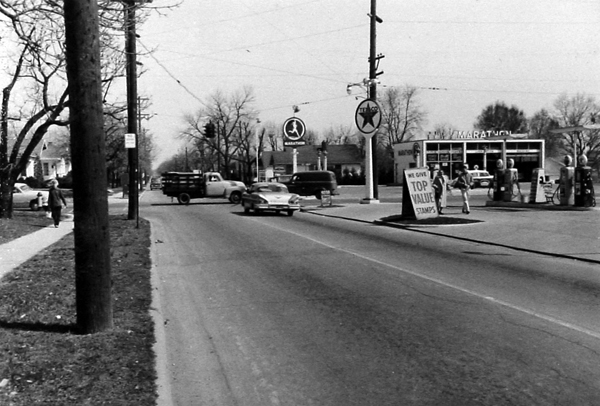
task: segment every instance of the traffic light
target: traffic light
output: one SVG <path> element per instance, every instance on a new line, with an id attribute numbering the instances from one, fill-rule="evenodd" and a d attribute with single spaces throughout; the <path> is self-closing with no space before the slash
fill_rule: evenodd
<path id="1" fill-rule="evenodd" d="M 214 138 L 216 134 L 215 133 L 215 126 L 212 122 L 208 122 L 204 127 L 204 136 L 207 138 Z"/>

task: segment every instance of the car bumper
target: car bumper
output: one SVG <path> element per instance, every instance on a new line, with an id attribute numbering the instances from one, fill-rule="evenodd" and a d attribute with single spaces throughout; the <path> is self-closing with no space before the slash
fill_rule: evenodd
<path id="1" fill-rule="evenodd" d="M 281 204 L 257 204 L 253 206 L 255 209 L 264 210 L 282 211 L 295 210 L 299 210 L 301 206 L 297 205 Z"/>

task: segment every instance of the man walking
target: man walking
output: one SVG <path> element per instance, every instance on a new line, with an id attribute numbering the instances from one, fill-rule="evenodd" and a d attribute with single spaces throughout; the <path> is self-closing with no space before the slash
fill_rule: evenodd
<path id="1" fill-rule="evenodd" d="M 51 215 L 54 222 L 54 227 L 58 228 L 60 221 L 62 208 L 67 206 L 66 201 L 62 192 L 58 187 L 58 180 L 53 180 L 49 189 L 48 206 L 51 211 Z"/>

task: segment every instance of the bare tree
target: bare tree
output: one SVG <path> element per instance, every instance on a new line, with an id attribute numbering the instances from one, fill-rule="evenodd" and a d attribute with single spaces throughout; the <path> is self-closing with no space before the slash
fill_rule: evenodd
<path id="1" fill-rule="evenodd" d="M 230 175 L 234 162 L 247 164 L 252 154 L 251 150 L 255 148 L 256 114 L 253 108 L 254 96 L 251 87 L 246 87 L 228 97 L 219 92 L 212 95 L 206 103 L 206 107 L 202 108 L 192 115 L 187 115 L 185 119 L 187 124 L 186 129 L 182 132 L 182 136 L 194 140 L 198 149 L 205 160 L 210 162 L 212 167 L 221 172 L 226 176 Z M 215 138 L 207 138 L 204 129 L 204 125 L 211 121 L 215 126 Z"/>
<path id="2" fill-rule="evenodd" d="M 409 140 L 421 131 L 423 125 L 426 119 L 426 113 L 422 109 L 418 101 L 418 91 L 416 87 L 406 86 L 402 88 L 396 87 L 388 88 L 383 94 L 380 101 L 381 103 L 383 118 L 383 127 L 380 131 L 381 136 L 380 138 L 386 149 L 392 150 L 394 144 Z"/>
<path id="3" fill-rule="evenodd" d="M 0 117 L 0 217 L 12 217 L 12 188 L 16 178 L 27 169 L 31 155 L 50 127 L 55 125 L 64 126 L 68 125 L 67 111 L 69 103 L 65 66 L 65 50 L 64 23 L 62 6 L 53 0 L 0 0 L 0 23 L 6 35 L 3 39 L 3 45 L 13 51 L 12 58 L 14 62 L 9 69 L 9 82 L 3 89 L 2 111 Z M 102 54 L 102 79 L 104 99 L 106 99 L 114 79 L 123 75 L 124 66 L 121 39 L 115 34 L 122 29 L 122 10 L 118 2 L 102 2 L 98 17 L 102 28 L 100 34 Z M 13 97 L 16 93 L 20 97 Z"/>
<path id="4" fill-rule="evenodd" d="M 451 135 L 456 132 L 456 128 L 452 125 L 448 123 L 439 123 L 435 125 L 434 130 L 434 134 L 432 134 L 433 139 L 449 139 L 453 136 Z"/>
<path id="5" fill-rule="evenodd" d="M 550 130 L 555 129 L 559 127 L 558 121 L 546 110 L 542 109 L 534 114 L 532 118 L 529 121 L 529 136 L 534 139 L 545 139 L 545 154 L 549 157 L 557 157 L 563 152 L 562 143 L 563 145 L 562 135 L 551 133 Z"/>
<path id="6" fill-rule="evenodd" d="M 514 106 L 508 107 L 504 102 L 498 101 L 496 103 L 488 105 L 477 118 L 477 122 L 473 125 L 480 130 L 489 131 L 509 131 L 517 133 L 523 133 L 527 131 L 527 120 L 523 111 Z"/>
<path id="7" fill-rule="evenodd" d="M 325 140 L 328 144 L 334 145 L 357 144 L 359 143 L 359 137 L 355 130 L 354 132 L 351 126 L 341 125 L 336 128 L 331 127 L 326 131 L 324 136 Z"/>
<path id="8" fill-rule="evenodd" d="M 596 122 L 596 117 L 600 111 L 600 107 L 593 96 L 588 96 L 584 94 L 578 94 L 572 97 L 563 94 L 557 98 L 553 105 L 555 110 L 554 118 L 557 120 L 560 127 L 575 127 L 592 124 Z M 600 165 L 600 131 L 596 130 L 583 130 L 566 132 L 562 134 L 562 144 L 564 152 L 570 154 L 579 156 L 584 154 L 588 156 L 591 165 L 597 167 Z"/>

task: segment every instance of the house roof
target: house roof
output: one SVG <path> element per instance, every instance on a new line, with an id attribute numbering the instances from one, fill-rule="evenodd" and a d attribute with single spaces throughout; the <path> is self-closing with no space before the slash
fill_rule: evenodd
<path id="1" fill-rule="evenodd" d="M 345 164 L 361 164 L 364 160 L 363 156 L 357 144 L 347 144 L 343 145 L 327 145 L 327 155 L 328 165 Z M 292 154 L 293 148 L 288 147 L 285 151 L 262 151 L 262 166 L 285 165 L 289 165 L 293 164 L 293 158 Z M 316 163 L 318 154 L 317 150 L 320 149 L 320 145 L 308 145 L 297 147 L 297 164 Z"/>
<path id="2" fill-rule="evenodd" d="M 62 159 L 62 155 L 65 151 L 64 152 L 64 148 L 60 148 L 56 143 L 43 141 L 36 149 L 36 151 L 40 159 L 51 160 L 58 160 Z"/>

